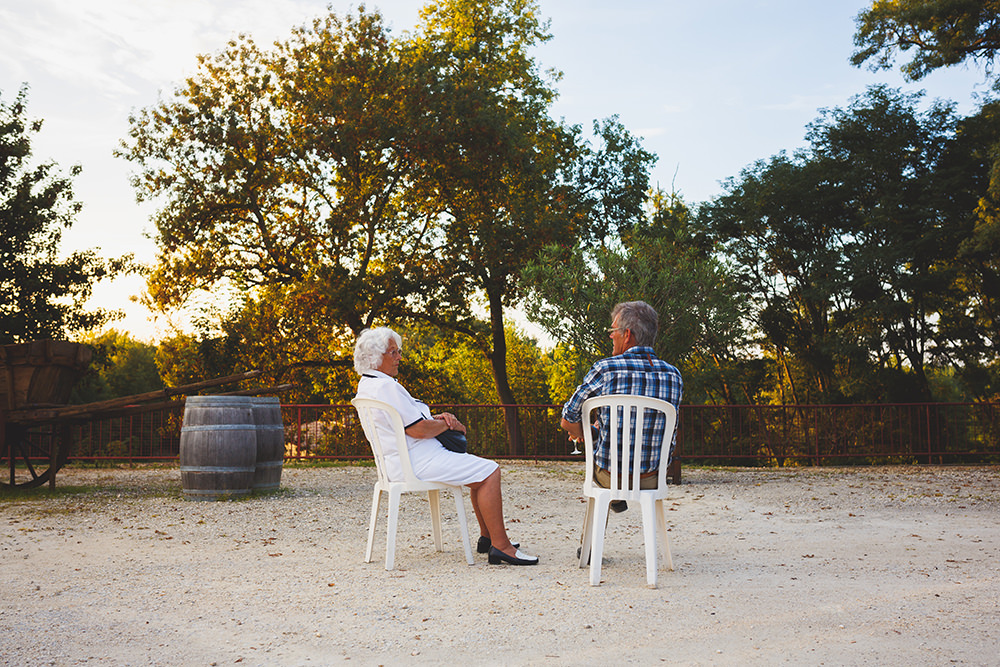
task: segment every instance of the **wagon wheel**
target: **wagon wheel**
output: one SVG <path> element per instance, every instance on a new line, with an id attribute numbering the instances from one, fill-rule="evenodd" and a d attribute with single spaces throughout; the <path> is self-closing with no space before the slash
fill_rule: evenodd
<path id="1" fill-rule="evenodd" d="M 54 484 L 55 475 L 68 459 L 70 438 L 69 425 L 45 424 L 28 425 L 17 423 L 8 423 L 5 428 L 3 446 L 0 450 L 7 462 L 7 470 L 0 481 L 3 486 L 22 488 L 34 488 L 47 482 Z"/>

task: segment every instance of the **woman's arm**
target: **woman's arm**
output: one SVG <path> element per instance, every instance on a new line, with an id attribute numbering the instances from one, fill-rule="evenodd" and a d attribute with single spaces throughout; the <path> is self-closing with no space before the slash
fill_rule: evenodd
<path id="1" fill-rule="evenodd" d="M 450 413 L 442 413 L 430 419 L 426 419 L 416 422 L 405 429 L 406 434 L 415 438 L 433 438 L 449 429 L 458 431 L 464 434 L 466 431 L 466 427 L 460 423 L 458 419 Z"/>

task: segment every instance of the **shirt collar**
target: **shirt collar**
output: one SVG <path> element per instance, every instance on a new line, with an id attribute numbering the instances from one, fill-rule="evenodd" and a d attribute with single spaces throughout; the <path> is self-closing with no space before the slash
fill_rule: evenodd
<path id="1" fill-rule="evenodd" d="M 375 369 L 370 369 L 362 373 L 362 377 L 377 378 L 382 378 L 393 379 L 392 377 L 385 373 Z"/>
<path id="2" fill-rule="evenodd" d="M 652 347 L 646 346 L 633 346 L 619 355 L 620 356 L 632 355 L 635 356 L 656 356 Z"/>

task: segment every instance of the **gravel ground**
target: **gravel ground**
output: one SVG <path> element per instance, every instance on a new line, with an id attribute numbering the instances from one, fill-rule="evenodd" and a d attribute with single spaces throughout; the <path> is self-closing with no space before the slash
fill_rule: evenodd
<path id="1" fill-rule="evenodd" d="M 182 499 L 177 468 L 65 469 L 59 474 L 59 494 L 0 499 L 0 663 L 6 665 L 252 665 L 407 664 L 564 665 L 648 664 L 733 665 L 997 665 L 1000 652 L 1000 477 L 998 468 L 932 467 L 684 470 L 684 484 L 674 488 L 668 521 L 676 571 L 660 571 L 658 590 L 646 589 L 639 508 L 610 517 L 601 587 L 593 587 L 574 558 L 583 512 L 580 464 L 503 463 L 505 511 L 511 536 L 542 561 L 537 567 L 490 566 L 480 554 L 474 567 L 465 564 L 450 498 L 445 498 L 445 552 L 434 552 L 425 499 L 404 497 L 394 572 L 383 570 L 385 519 L 379 525 L 374 563 L 363 563 L 373 467 L 285 468 L 280 493 L 233 502 L 193 502 Z"/>

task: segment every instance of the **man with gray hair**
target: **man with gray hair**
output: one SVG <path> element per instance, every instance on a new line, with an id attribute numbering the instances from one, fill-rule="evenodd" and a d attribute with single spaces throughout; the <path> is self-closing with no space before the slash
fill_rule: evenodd
<path id="1" fill-rule="evenodd" d="M 612 324 L 608 332 L 613 344 L 613 356 L 601 359 L 594 364 L 563 408 L 561 426 L 568 432 L 570 439 L 579 442 L 583 442 L 582 405 L 587 398 L 612 394 L 630 394 L 647 396 L 668 401 L 679 409 L 683 386 L 681 374 L 676 367 L 657 358 L 652 348 L 658 331 L 658 315 L 650 305 L 642 301 L 618 303 L 612 311 Z M 662 438 L 666 419 L 658 412 L 652 429 L 646 430 L 640 462 L 640 489 L 656 488 L 659 465 L 669 465 L 676 443 L 676 423 L 667 460 L 661 463 L 659 448 L 650 445 Z M 591 427 L 595 429 L 594 481 L 605 488 L 610 487 L 609 456 L 609 409 L 604 407 L 597 422 Z M 618 513 L 627 509 L 627 502 L 623 501 L 612 501 L 612 509 Z"/>

